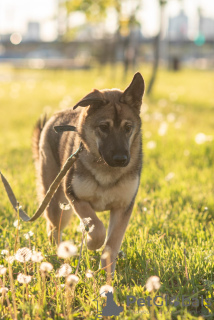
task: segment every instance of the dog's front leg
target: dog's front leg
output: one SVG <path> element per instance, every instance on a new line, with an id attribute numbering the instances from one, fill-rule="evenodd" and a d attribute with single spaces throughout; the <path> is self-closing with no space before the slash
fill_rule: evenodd
<path id="1" fill-rule="evenodd" d="M 88 202 L 79 200 L 72 200 L 71 204 L 73 208 L 76 213 L 81 219 L 90 218 L 89 220 L 90 220 L 88 224 L 89 230 L 87 238 L 87 246 L 89 250 L 94 250 L 98 249 L 104 244 L 106 236 L 106 231 L 104 226 L 102 222 L 97 216 L 95 212 L 92 208 Z"/>
<path id="2" fill-rule="evenodd" d="M 133 207 L 133 203 L 128 209 L 122 209 L 112 210 L 110 213 L 110 220 L 109 224 L 107 240 L 106 245 L 103 252 L 109 251 L 111 257 L 110 258 L 111 264 L 112 262 L 111 269 L 112 273 L 114 272 L 116 264 L 116 259 L 126 230 L 132 211 Z M 105 267 L 108 260 L 109 259 L 102 259 L 101 261 L 102 267 Z"/>

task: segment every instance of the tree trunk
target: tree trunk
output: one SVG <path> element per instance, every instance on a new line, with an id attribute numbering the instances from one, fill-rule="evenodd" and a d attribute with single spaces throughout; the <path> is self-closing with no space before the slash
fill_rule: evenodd
<path id="1" fill-rule="evenodd" d="M 159 32 L 155 38 L 154 41 L 154 46 L 155 54 L 154 58 L 152 74 L 149 83 L 147 93 L 148 97 L 152 92 L 152 91 L 156 78 L 159 64 L 160 48 L 160 42 L 162 34 L 163 22 L 163 9 L 164 5 L 166 2 L 162 1 L 164 2 L 160 2 L 160 25 Z"/>
<path id="2" fill-rule="evenodd" d="M 154 43 L 154 49 L 155 55 L 154 60 L 152 74 L 149 83 L 147 91 L 147 95 L 149 96 L 151 94 L 155 80 L 156 80 L 157 72 L 159 63 L 160 39 L 160 31 L 156 37 L 155 36 Z"/>

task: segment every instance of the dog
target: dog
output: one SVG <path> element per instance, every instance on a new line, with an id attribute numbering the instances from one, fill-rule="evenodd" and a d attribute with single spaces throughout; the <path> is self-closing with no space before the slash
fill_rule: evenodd
<path id="1" fill-rule="evenodd" d="M 67 226 L 73 210 L 82 220 L 89 218 L 87 245 L 88 249 L 93 250 L 99 249 L 106 242 L 104 252 L 110 252 L 111 269 L 114 273 L 116 260 L 132 211 L 139 185 L 142 166 L 142 140 L 140 110 L 145 87 L 142 75 L 138 71 L 134 76 L 129 86 L 123 91 L 116 89 L 93 90 L 79 101 L 74 107 L 54 114 L 49 120 L 39 121 L 34 130 L 32 148 L 37 172 L 38 190 L 39 200 L 43 198 L 52 182 L 69 156 L 77 149 L 82 141 L 82 149 L 77 160 L 65 176 L 45 212 L 45 216 L 47 223 L 47 231 L 49 239 L 55 239 L 56 243 L 61 239 L 62 230 Z M 107 237 L 105 228 L 102 222 L 97 216 L 95 212 L 100 212 L 110 210 L 110 218 Z M 54 126 L 71 125 L 77 127 L 75 132 L 64 132 L 58 135 L 54 130 Z M 71 209 L 63 212 L 62 218 L 59 204 L 69 202 Z M 106 259 L 101 259 L 102 268 L 106 266 Z"/>

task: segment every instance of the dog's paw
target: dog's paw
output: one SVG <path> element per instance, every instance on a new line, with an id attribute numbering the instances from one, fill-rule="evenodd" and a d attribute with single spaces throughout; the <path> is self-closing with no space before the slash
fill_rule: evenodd
<path id="1" fill-rule="evenodd" d="M 98 249 L 104 244 L 106 236 L 106 230 L 102 222 L 100 222 L 100 224 L 95 226 L 94 229 L 90 232 L 88 233 L 87 242 L 87 246 L 89 250 L 96 250 Z"/>

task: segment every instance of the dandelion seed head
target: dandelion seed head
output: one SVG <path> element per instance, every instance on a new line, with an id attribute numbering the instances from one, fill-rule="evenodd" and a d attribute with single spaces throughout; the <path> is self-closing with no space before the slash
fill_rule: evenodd
<path id="1" fill-rule="evenodd" d="M 125 259 L 126 258 L 126 254 L 121 250 L 120 252 L 119 250 L 118 257 L 120 259 Z"/>
<path id="2" fill-rule="evenodd" d="M 79 281 L 79 277 L 73 274 L 72 274 L 68 276 L 67 275 L 66 281 L 67 285 L 71 285 L 69 286 L 77 284 Z"/>
<path id="3" fill-rule="evenodd" d="M 7 271 L 7 268 L 2 265 L 0 265 L 0 275 L 5 275 Z"/>
<path id="4" fill-rule="evenodd" d="M 81 232 L 85 232 L 84 231 L 88 232 L 92 232 L 94 228 L 94 225 L 93 225 L 89 227 L 89 225 L 92 220 L 90 217 L 89 217 L 82 219 L 80 222 L 79 228 Z"/>
<path id="5" fill-rule="evenodd" d="M 1 251 L 1 255 L 6 256 L 9 254 L 9 251 L 5 249 Z"/>
<path id="6" fill-rule="evenodd" d="M 208 141 L 212 141 L 213 139 L 213 137 L 205 134 L 203 133 L 198 133 L 195 137 L 195 142 L 198 144 L 202 144 Z"/>
<path id="7" fill-rule="evenodd" d="M 166 181 L 169 181 L 173 179 L 175 175 L 175 173 L 174 172 L 170 172 L 170 174 L 169 172 L 165 178 Z"/>
<path id="8" fill-rule="evenodd" d="M 146 288 L 148 292 L 151 292 L 157 290 L 161 287 L 160 280 L 161 279 L 157 276 L 153 276 L 149 277 L 149 278 L 146 283 Z"/>
<path id="9" fill-rule="evenodd" d="M 28 261 L 30 260 L 32 255 L 32 251 L 28 248 L 26 247 L 25 247 L 18 249 L 18 250 L 15 255 L 15 259 L 20 262 L 24 262 L 23 263 Z"/>
<path id="10" fill-rule="evenodd" d="M 166 133 L 168 128 L 168 124 L 166 122 L 162 122 L 160 125 L 159 130 L 158 128 L 158 133 L 160 136 L 164 136 Z"/>
<path id="11" fill-rule="evenodd" d="M 86 277 L 88 278 L 92 278 L 93 276 L 93 271 L 92 271 L 89 269 L 86 273 Z"/>
<path id="12" fill-rule="evenodd" d="M 8 263 L 12 264 L 14 262 L 15 258 L 15 256 L 9 256 L 5 258 Z"/>
<path id="13" fill-rule="evenodd" d="M 72 209 L 71 208 L 70 204 L 62 203 L 59 204 L 60 209 L 64 210 L 65 211 Z"/>
<path id="14" fill-rule="evenodd" d="M 41 252 L 33 252 L 32 257 L 31 255 L 31 260 L 34 262 L 41 262 L 44 258 Z"/>
<path id="15" fill-rule="evenodd" d="M 15 220 L 13 224 L 16 229 L 17 227 L 19 231 L 20 230 L 22 226 L 21 225 L 19 221 L 20 220 Z"/>
<path id="16" fill-rule="evenodd" d="M 58 249 L 57 253 L 60 258 L 64 258 L 65 259 L 75 255 L 77 252 L 77 247 L 70 241 L 63 241 L 65 242 L 61 242 L 58 248 Z"/>
<path id="17" fill-rule="evenodd" d="M 67 263 L 66 263 L 62 265 L 61 266 L 58 271 L 56 275 L 58 277 L 67 277 L 72 271 L 72 267 Z"/>
<path id="18" fill-rule="evenodd" d="M 156 142 L 152 140 L 148 142 L 147 141 L 146 147 L 147 145 L 147 149 L 155 149 L 156 147 Z"/>
<path id="19" fill-rule="evenodd" d="M 26 284 L 30 283 L 32 279 L 32 276 L 23 274 L 24 273 L 19 273 L 17 277 L 17 280 L 19 283 Z"/>
<path id="20" fill-rule="evenodd" d="M 101 297 L 106 297 L 106 295 L 105 294 L 109 292 L 112 292 L 113 294 L 113 287 L 109 285 L 105 285 L 100 288 L 100 293 Z"/>
<path id="21" fill-rule="evenodd" d="M 51 272 L 53 268 L 53 265 L 51 263 L 47 262 L 42 262 L 40 266 L 40 270 L 45 273 L 47 272 Z"/>
<path id="22" fill-rule="evenodd" d="M 7 287 L 4 287 L 0 288 L 0 293 L 3 294 L 4 294 L 8 292 L 8 288 Z"/>
<path id="23" fill-rule="evenodd" d="M 31 237 L 35 234 L 31 231 L 28 232 L 24 234 L 25 239 L 30 239 L 30 237 Z"/>
<path id="24" fill-rule="evenodd" d="M 167 121 L 170 122 L 174 122 L 176 118 L 175 114 L 173 113 L 169 113 L 167 116 Z"/>

